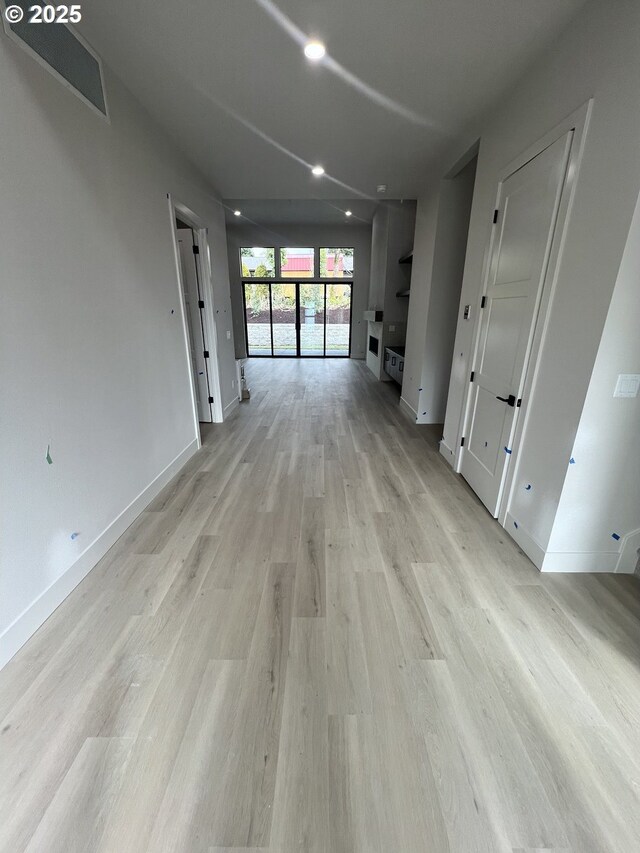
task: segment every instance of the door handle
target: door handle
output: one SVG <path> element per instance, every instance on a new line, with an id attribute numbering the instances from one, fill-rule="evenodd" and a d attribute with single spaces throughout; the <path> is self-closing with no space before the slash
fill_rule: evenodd
<path id="1" fill-rule="evenodd" d="M 516 402 L 516 398 L 515 395 L 511 394 L 509 396 L 505 398 L 505 397 L 496 396 L 496 399 L 507 403 L 509 406 L 514 407 Z"/>

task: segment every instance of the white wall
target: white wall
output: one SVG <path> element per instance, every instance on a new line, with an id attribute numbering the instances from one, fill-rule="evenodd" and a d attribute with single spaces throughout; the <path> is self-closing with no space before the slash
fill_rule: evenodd
<path id="1" fill-rule="evenodd" d="M 233 341 L 224 334 L 231 326 L 224 217 L 220 205 L 201 178 L 174 149 L 107 68 L 105 77 L 112 122 L 107 124 L 8 39 L 0 37 L 0 106 L 2 165 L 0 176 L 0 227 L 2 235 L 0 334 L 0 386 L 2 390 L 0 532 L 0 665 L 37 628 L 152 496 L 162 481 L 162 472 L 176 460 L 176 467 L 195 449 L 195 431 L 167 193 L 193 210 L 209 227 L 220 350 L 224 405 L 235 397 L 230 380 L 235 377 Z M 53 464 L 44 461 L 49 442 Z M 142 494 L 127 514 L 116 520 Z"/>
<path id="2" fill-rule="evenodd" d="M 387 205 L 380 205 L 376 208 L 373 218 L 371 236 L 371 271 L 368 304 L 368 309 L 375 310 L 384 310 L 385 287 L 388 251 L 388 229 L 389 211 Z"/>
<path id="3" fill-rule="evenodd" d="M 388 202 L 384 205 L 388 210 L 386 240 L 386 271 L 384 275 L 384 323 L 398 322 L 406 325 L 409 299 L 405 297 L 397 297 L 396 293 L 405 291 L 409 288 L 411 279 L 411 264 L 399 264 L 399 259 L 413 250 L 417 202 L 412 200 L 401 202 Z"/>
<path id="4" fill-rule="evenodd" d="M 410 295 L 408 311 L 404 375 L 402 390 L 401 405 L 409 415 L 417 419 L 424 357 L 424 351 L 429 308 L 430 290 L 440 198 L 439 193 L 435 187 L 432 192 L 426 194 L 418 201 L 416 215 Z"/>
<path id="5" fill-rule="evenodd" d="M 618 374 L 640 374 L 640 199 L 636 207 L 623 257 L 572 452 L 575 463 L 569 467 L 542 569 L 566 571 L 580 565 L 595 570 L 616 569 L 626 535 L 640 535 L 640 398 L 613 398 Z M 636 550 L 630 547 L 625 554 L 625 563 L 618 568 L 632 573 L 638 560 Z M 622 537 L 616 541 L 612 534 Z"/>
<path id="6" fill-rule="evenodd" d="M 325 247 L 354 247 L 354 272 L 352 296 L 352 318 L 351 357 L 361 359 L 365 357 L 366 323 L 362 316 L 367 307 L 370 282 L 371 225 L 350 222 L 344 225 L 294 225 L 288 224 L 264 226 L 247 223 L 229 226 L 227 232 L 230 282 L 237 358 L 246 357 L 246 347 L 243 309 L 241 268 L 239 262 L 240 247 L 254 246 Z"/>
<path id="7" fill-rule="evenodd" d="M 398 264 L 399 259 L 410 251 L 413 247 L 417 203 L 413 200 L 401 201 L 390 200 L 379 205 L 374 215 L 372 227 L 371 260 L 371 280 L 368 305 L 369 309 L 384 310 L 384 322 L 395 321 L 405 324 L 407 319 L 408 301 L 406 297 L 397 298 L 396 294 L 409 288 L 411 268 L 409 264 Z"/>
<path id="8" fill-rule="evenodd" d="M 403 404 L 419 423 L 440 424 L 444 421 L 461 289 L 477 160 L 474 156 L 456 175 L 443 181 L 438 200 L 438 214 L 434 245 L 429 257 L 432 261 L 431 267 L 425 270 L 422 263 L 416 265 L 410 284 L 420 292 L 426 291 L 423 280 L 418 281 L 418 276 L 428 276 L 428 303 L 424 312 L 418 315 L 413 304 L 407 335 L 407 344 L 412 350 L 411 373 L 405 375 L 402 392 Z M 424 240 L 422 232 L 419 237 Z"/>
<path id="9" fill-rule="evenodd" d="M 481 293 L 484 256 L 490 233 L 499 171 L 592 97 L 593 109 L 573 208 L 570 218 L 535 387 L 530 400 L 529 426 L 520 460 L 522 479 L 537 479 L 536 499 L 516 509 L 523 541 L 532 541 L 538 549 L 546 550 L 568 468 L 570 458 L 640 185 L 640 111 L 638 107 L 638 82 L 640 78 L 640 5 L 634 0 L 621 0 L 615 3 L 593 0 L 548 50 L 544 53 L 493 111 L 468 128 L 451 150 L 458 156 L 477 139 L 481 139 L 461 301 L 477 307 Z M 458 322 L 444 432 L 446 445 L 459 451 L 462 417 L 471 366 L 471 349 L 475 323 Z M 433 263 L 432 253 L 421 261 L 427 270 Z M 425 199 L 423 205 L 432 209 L 438 200 Z M 416 241 L 430 245 L 429 235 L 423 235 Z M 606 453 L 606 436 L 599 436 Z M 434 183 L 438 195 L 441 184 Z"/>

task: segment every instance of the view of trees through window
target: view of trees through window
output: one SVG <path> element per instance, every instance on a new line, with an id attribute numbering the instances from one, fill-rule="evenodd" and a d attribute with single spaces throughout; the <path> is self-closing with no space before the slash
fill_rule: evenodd
<path id="1" fill-rule="evenodd" d="M 264 247 L 240 248 L 241 272 L 243 278 L 271 278 L 275 277 L 275 249 Z"/>
<path id="2" fill-rule="evenodd" d="M 255 317 L 269 314 L 270 285 L 257 283 L 245 285 L 245 299 L 248 316 Z M 325 310 L 325 285 L 309 284 L 300 284 L 300 305 L 309 311 L 312 309 L 319 313 Z M 327 312 L 343 311 L 350 308 L 350 301 L 351 297 L 350 286 L 327 285 L 326 296 L 326 306 Z M 273 289 L 271 296 L 271 310 L 278 315 L 292 310 L 292 301 L 295 297 L 295 284 L 286 284 Z"/>
<path id="3" fill-rule="evenodd" d="M 279 247 L 278 252 L 279 265 L 278 276 L 285 279 L 316 279 L 316 249 L 309 247 Z M 276 278 L 276 249 L 267 247 L 242 247 L 240 251 L 241 270 L 242 278 Z M 320 247 L 319 252 L 319 267 L 318 272 L 320 278 L 353 278 L 354 270 L 354 249 L 349 247 Z"/>
<path id="4" fill-rule="evenodd" d="M 320 278 L 349 278 L 353 277 L 354 259 L 354 248 L 320 248 L 319 252 L 320 264 Z"/>

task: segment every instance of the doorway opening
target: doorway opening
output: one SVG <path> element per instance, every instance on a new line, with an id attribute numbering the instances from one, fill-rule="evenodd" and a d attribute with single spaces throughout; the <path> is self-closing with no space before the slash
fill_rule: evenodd
<path id="1" fill-rule="evenodd" d="M 243 281 L 243 290 L 245 329 L 248 355 L 252 357 L 291 357 L 324 358 L 349 357 L 351 349 L 351 319 L 352 283 L 265 282 Z"/>
<path id="2" fill-rule="evenodd" d="M 200 442 L 200 424 L 223 421 L 217 354 L 217 343 L 213 304 L 210 258 L 206 226 L 187 208 L 175 202 L 169 196 L 169 200 L 185 339 L 188 358 L 196 433 Z"/>
<path id="3" fill-rule="evenodd" d="M 196 405 L 200 424 L 213 422 L 212 410 L 213 396 L 211 392 L 211 380 L 209 374 L 209 353 L 205 330 L 203 314 L 205 303 L 203 297 L 197 260 L 200 249 L 196 232 L 186 223 L 177 217 L 176 225 L 183 289 L 183 298 L 193 378 L 196 395 Z"/>

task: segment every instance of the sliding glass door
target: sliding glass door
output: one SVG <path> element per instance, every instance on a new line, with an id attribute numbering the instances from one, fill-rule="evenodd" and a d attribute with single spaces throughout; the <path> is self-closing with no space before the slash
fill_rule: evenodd
<path id="1" fill-rule="evenodd" d="M 269 282 L 263 283 L 245 282 L 243 290 L 247 348 L 249 357 L 348 357 L 350 353 L 351 290 L 351 284 Z"/>
<path id="2" fill-rule="evenodd" d="M 272 356 L 270 293 L 270 284 L 244 283 L 245 320 L 247 348 L 249 354 L 256 356 Z"/>
<path id="3" fill-rule="evenodd" d="M 322 357 L 325 353 L 325 284 L 299 284 L 298 316 L 299 336 L 299 355 Z"/>
<path id="4" fill-rule="evenodd" d="M 351 307 L 351 284 L 326 284 L 326 337 L 325 356 L 348 357 L 350 353 Z"/>
<path id="5" fill-rule="evenodd" d="M 297 295 L 297 284 L 288 283 L 274 283 L 270 285 L 271 297 L 271 320 L 273 351 L 273 356 L 292 357 L 297 356 L 297 328 L 296 317 Z"/>

